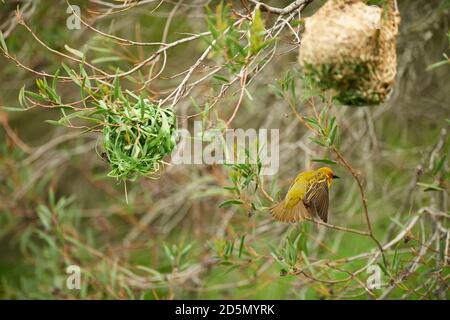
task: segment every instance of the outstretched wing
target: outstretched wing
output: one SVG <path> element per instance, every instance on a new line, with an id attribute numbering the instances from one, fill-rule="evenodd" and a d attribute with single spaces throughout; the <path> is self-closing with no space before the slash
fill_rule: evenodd
<path id="1" fill-rule="evenodd" d="M 298 203 L 292 207 L 286 206 L 286 201 L 283 201 L 270 208 L 270 211 L 274 219 L 284 222 L 291 222 L 291 223 L 303 221 L 305 218 L 310 217 L 308 210 L 305 207 L 302 201 L 298 201 Z"/>
<path id="2" fill-rule="evenodd" d="M 311 214 L 319 216 L 324 222 L 327 222 L 329 199 L 328 185 L 326 180 L 319 180 L 310 186 L 305 194 L 303 202 L 308 210 L 310 210 Z"/>

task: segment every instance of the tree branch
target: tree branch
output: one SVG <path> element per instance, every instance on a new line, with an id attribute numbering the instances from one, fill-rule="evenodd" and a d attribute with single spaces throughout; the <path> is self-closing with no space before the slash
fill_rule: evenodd
<path id="1" fill-rule="evenodd" d="M 251 2 L 260 7 L 261 10 L 281 15 L 286 15 L 298 9 L 298 10 L 302 10 L 309 4 L 315 0 L 297 0 L 293 2 L 284 8 L 279 8 L 273 7 L 261 2 L 254 0 L 250 0 Z"/>

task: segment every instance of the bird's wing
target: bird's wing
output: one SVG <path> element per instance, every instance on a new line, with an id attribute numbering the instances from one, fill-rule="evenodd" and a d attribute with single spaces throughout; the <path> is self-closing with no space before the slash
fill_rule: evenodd
<path id="1" fill-rule="evenodd" d="M 328 185 L 326 180 L 319 180 L 310 186 L 305 194 L 303 202 L 308 209 L 313 213 L 317 214 L 324 222 L 327 222 L 329 199 Z"/>
<path id="2" fill-rule="evenodd" d="M 298 203 L 291 207 L 286 205 L 286 201 L 284 200 L 269 209 L 274 219 L 284 222 L 291 222 L 291 223 L 303 221 L 305 218 L 309 218 L 310 216 L 308 211 L 305 207 L 302 201 L 298 201 Z"/>

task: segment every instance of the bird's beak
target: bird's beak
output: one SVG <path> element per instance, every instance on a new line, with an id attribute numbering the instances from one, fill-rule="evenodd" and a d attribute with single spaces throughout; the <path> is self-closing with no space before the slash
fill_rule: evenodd
<path id="1" fill-rule="evenodd" d="M 334 175 L 331 177 L 334 179 L 338 179 L 341 177 Z"/>

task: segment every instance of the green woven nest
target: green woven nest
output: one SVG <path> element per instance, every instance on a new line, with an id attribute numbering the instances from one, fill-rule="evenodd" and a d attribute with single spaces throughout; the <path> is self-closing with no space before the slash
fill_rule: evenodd
<path id="1" fill-rule="evenodd" d="M 105 118 L 105 124 L 103 129 L 104 145 L 110 165 L 112 169 L 107 176 L 118 178 L 133 180 L 140 176 L 152 176 L 158 172 L 165 156 L 171 153 L 175 145 L 176 115 L 171 109 L 163 109 L 151 103 L 146 99 L 140 99 L 136 104 L 132 105 L 124 99 L 109 105 L 103 104 L 107 111 Z"/>
<path id="2" fill-rule="evenodd" d="M 370 105 L 374 105 L 382 103 L 384 98 L 378 91 L 367 88 L 364 90 L 361 89 L 361 83 L 370 81 L 369 76 L 372 72 L 373 68 L 370 64 L 356 64 L 349 63 L 345 64 L 324 64 L 317 66 L 310 64 L 304 65 L 304 72 L 309 78 L 311 83 L 314 87 L 326 91 L 324 90 L 334 89 L 334 99 L 343 104 L 353 106 Z"/>

